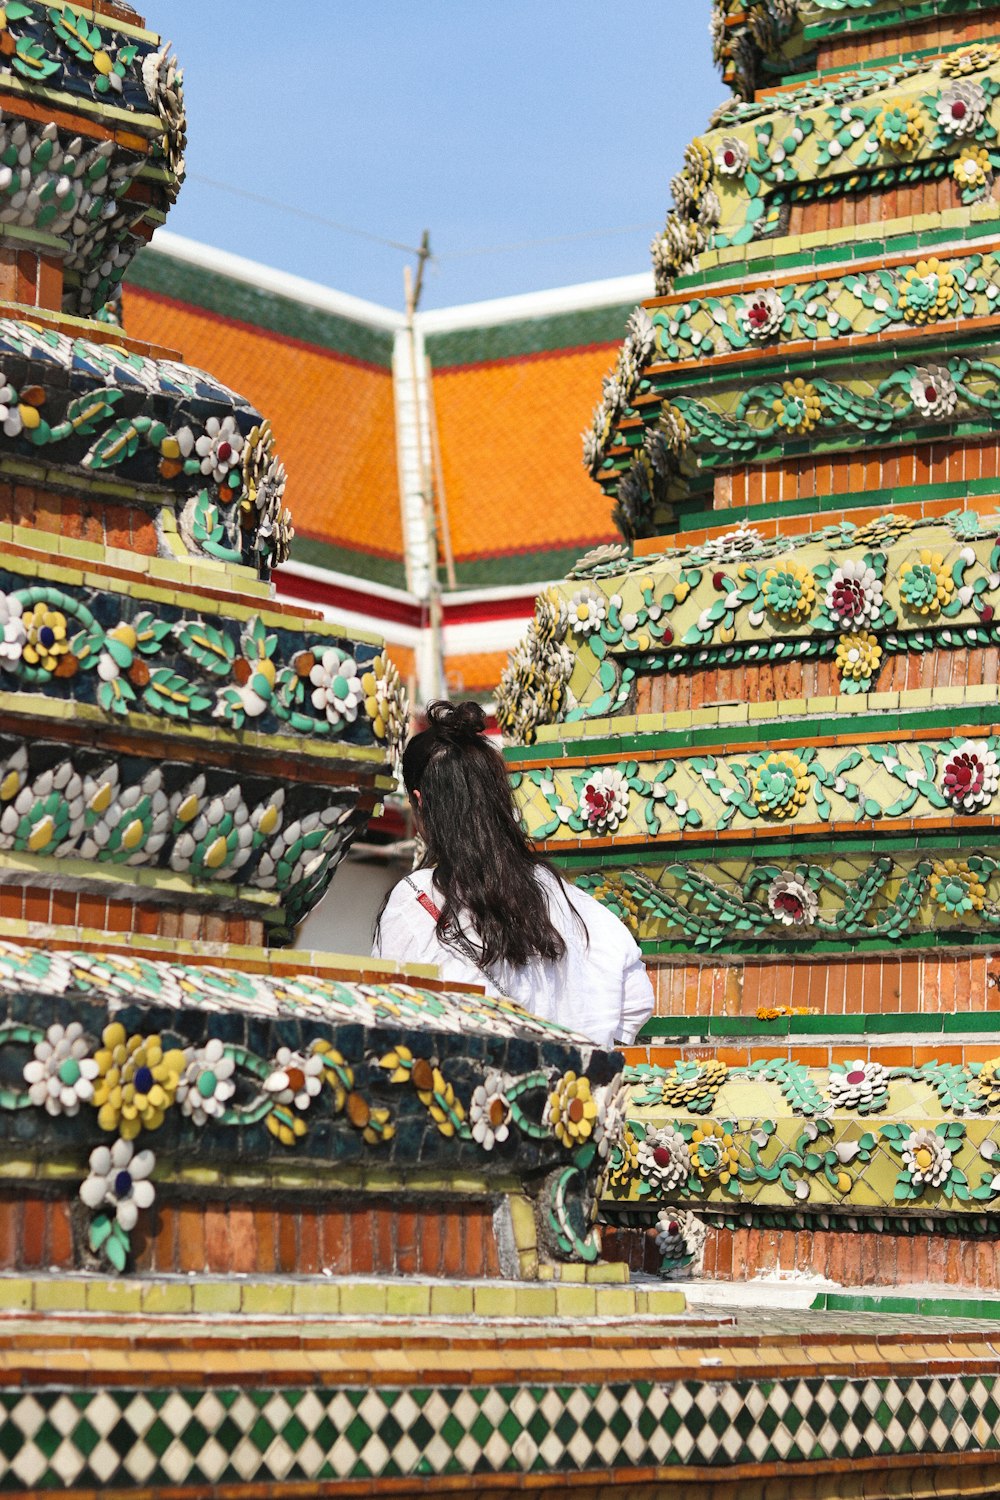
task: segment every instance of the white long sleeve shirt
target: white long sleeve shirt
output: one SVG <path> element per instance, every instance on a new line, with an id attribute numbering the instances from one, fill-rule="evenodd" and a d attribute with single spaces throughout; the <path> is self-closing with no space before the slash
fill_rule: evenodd
<path id="1" fill-rule="evenodd" d="M 375 957 L 437 965 L 444 980 L 484 985 L 489 993 L 514 999 L 530 1012 L 585 1035 L 599 1046 L 612 1047 L 618 1041 L 629 1045 L 653 1008 L 653 992 L 639 948 L 622 922 L 591 896 L 540 868 L 537 877 L 545 888 L 551 919 L 567 945 L 562 960 L 535 958 L 522 968 L 502 963 L 485 973 L 460 949 L 439 941 L 434 915 L 421 903 L 420 895 L 439 910 L 445 898 L 433 883 L 433 870 L 424 868 L 396 885 L 388 900 L 373 951 Z M 474 948 L 479 948 L 471 923 L 463 929 Z M 572 911 L 578 912 L 586 930 L 586 938 Z"/>

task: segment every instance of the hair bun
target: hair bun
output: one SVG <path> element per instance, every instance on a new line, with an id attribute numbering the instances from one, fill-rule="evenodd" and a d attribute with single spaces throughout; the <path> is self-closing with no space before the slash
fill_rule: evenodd
<path id="1" fill-rule="evenodd" d="M 427 705 L 428 724 L 438 738 L 453 743 L 473 740 L 486 731 L 486 718 L 480 705 L 471 700 L 455 703 L 440 700 Z"/>

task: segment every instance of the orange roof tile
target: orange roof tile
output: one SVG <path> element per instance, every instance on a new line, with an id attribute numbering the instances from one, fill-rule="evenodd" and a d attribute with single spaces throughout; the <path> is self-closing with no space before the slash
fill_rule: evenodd
<path id="1" fill-rule="evenodd" d="M 186 362 L 208 371 L 247 397 L 271 421 L 278 451 L 289 474 L 287 497 L 298 535 L 379 557 L 403 558 L 403 543 L 396 468 L 392 372 L 126 284 L 124 291 L 124 323 L 130 335 L 178 348 Z"/>
<path id="2" fill-rule="evenodd" d="M 605 497 L 582 466 L 580 432 L 588 425 L 605 374 L 614 361 L 616 345 L 434 371 L 433 385 L 453 550 L 457 560 L 507 553 L 576 547 L 580 550 L 615 537 Z"/>

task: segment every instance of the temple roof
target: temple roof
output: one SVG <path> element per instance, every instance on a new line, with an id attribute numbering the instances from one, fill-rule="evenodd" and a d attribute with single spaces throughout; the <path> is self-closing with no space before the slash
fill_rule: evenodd
<path id="1" fill-rule="evenodd" d="M 289 497 L 297 529 L 292 561 L 400 588 L 408 587 L 407 533 L 398 466 L 401 416 L 398 381 L 393 380 L 393 348 L 405 325 L 400 314 L 163 233 L 131 269 L 124 293 L 124 324 L 137 338 L 152 334 L 247 393 L 268 415 L 290 476 Z M 580 553 L 613 535 L 607 507 L 579 462 L 580 431 L 587 421 L 594 388 L 609 368 L 634 303 L 652 289 L 648 276 L 638 276 L 417 315 L 417 328 L 433 372 L 433 395 L 457 588 L 474 588 L 543 582 L 562 575 Z"/>

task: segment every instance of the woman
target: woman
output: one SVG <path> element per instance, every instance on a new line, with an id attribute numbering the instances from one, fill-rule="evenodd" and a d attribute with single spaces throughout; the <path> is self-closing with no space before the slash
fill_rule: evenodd
<path id="1" fill-rule="evenodd" d="M 421 867 L 391 890 L 376 921 L 374 956 L 437 965 L 446 980 L 484 984 L 490 993 L 511 996 L 530 1012 L 580 1032 L 601 1046 L 630 1043 L 652 1010 L 653 994 L 638 947 L 622 923 L 597 901 L 568 883 L 533 849 L 521 827 L 502 758 L 484 736 L 485 718 L 478 704 L 437 702 L 428 707 L 429 728 L 410 739 L 402 758 L 404 782 L 427 853 Z"/>

